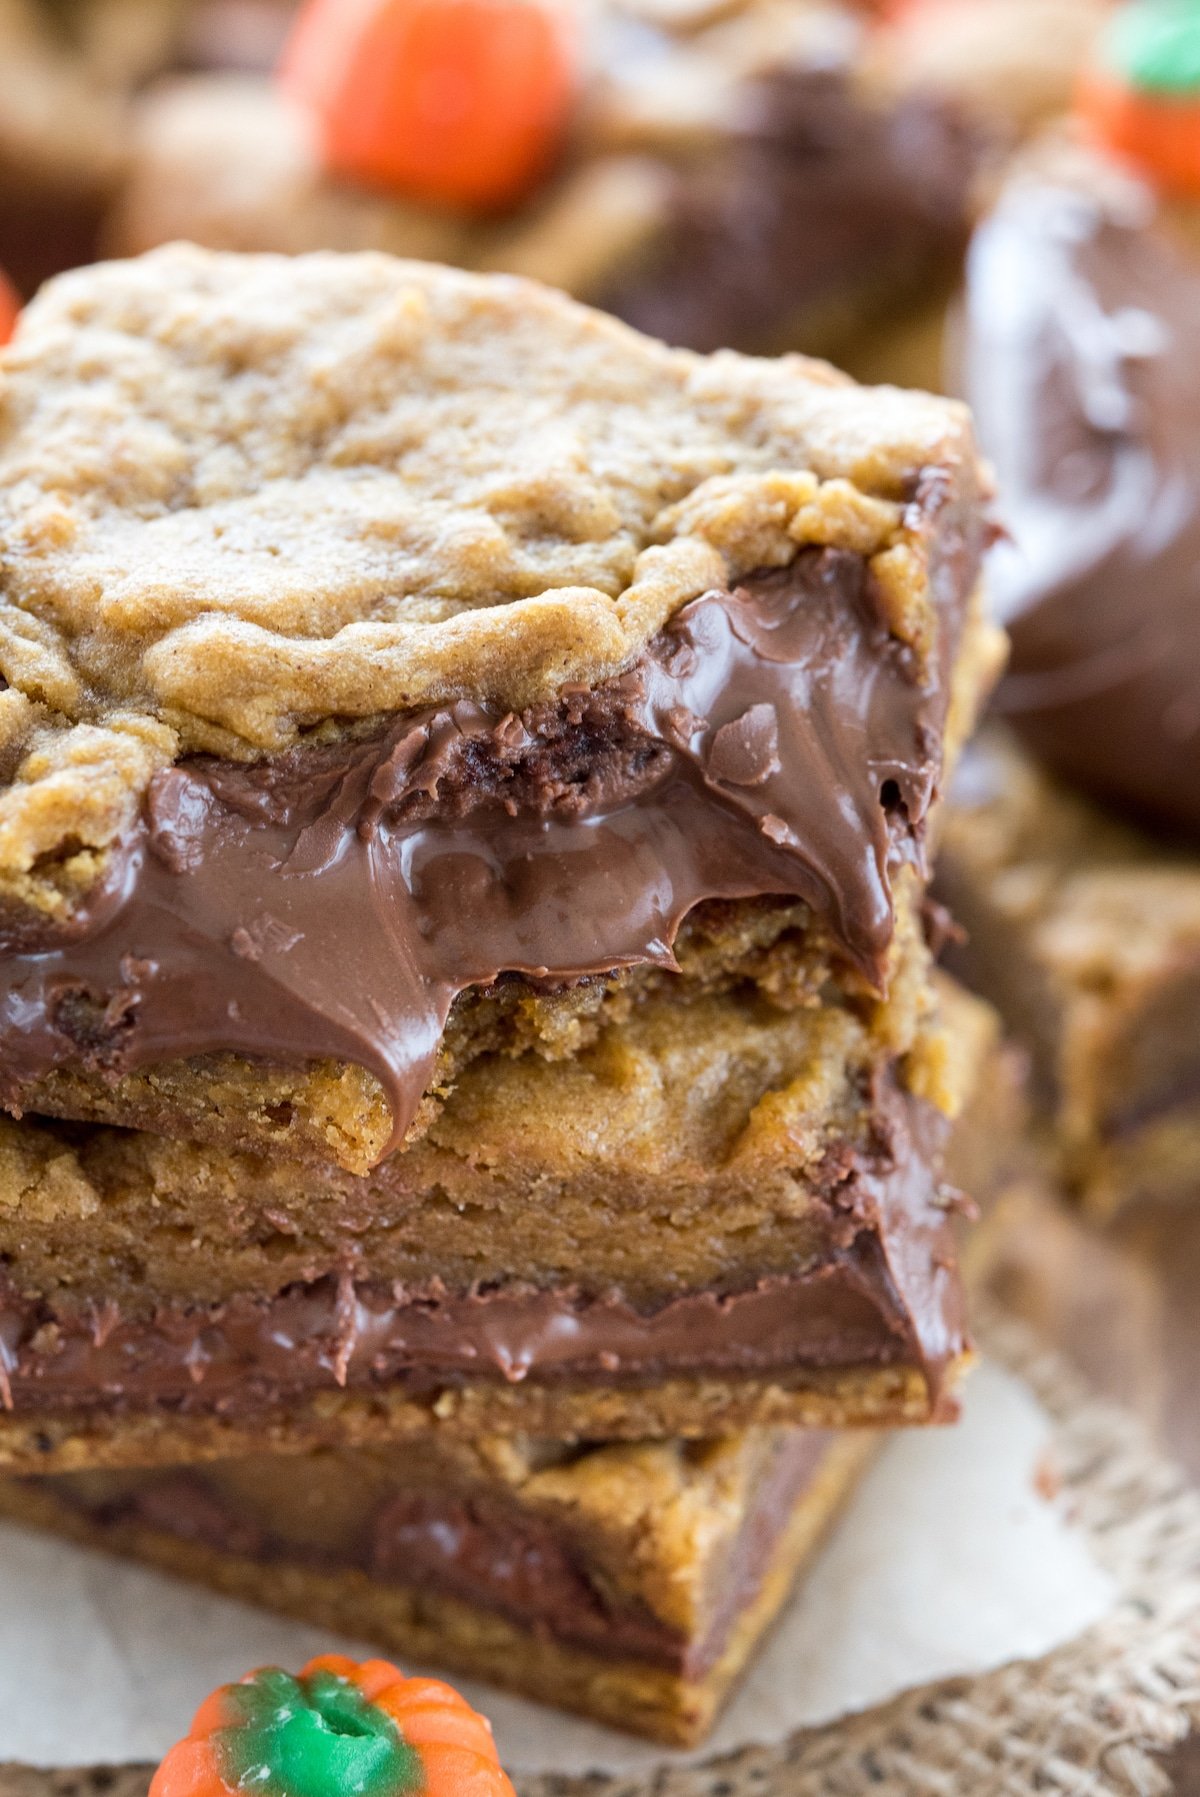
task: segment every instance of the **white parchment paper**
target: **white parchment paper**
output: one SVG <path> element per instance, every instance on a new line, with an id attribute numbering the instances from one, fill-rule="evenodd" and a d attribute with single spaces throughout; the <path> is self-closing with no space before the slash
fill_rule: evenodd
<path id="1" fill-rule="evenodd" d="M 998 1367 L 985 1365 L 971 1378 L 959 1427 L 899 1434 L 887 1446 L 701 1755 L 779 1740 L 793 1730 L 870 1706 L 933 1678 L 978 1672 L 1051 1650 L 1106 1614 L 1115 1594 L 1059 1505 L 1039 1494 L 1038 1477 L 1050 1439 L 1048 1422 L 1024 1387 Z M 311 1655 L 340 1645 L 323 1632 L 290 1623 L 127 1564 L 7 1526 L 0 1529 L 0 1759 L 59 1765 L 158 1758 L 183 1731 L 200 1699 L 214 1686 L 264 1662 L 296 1667 Z M 503 1760 L 513 1771 L 651 1770 L 666 1751 L 459 1680 L 467 1695 L 492 1718 Z"/>

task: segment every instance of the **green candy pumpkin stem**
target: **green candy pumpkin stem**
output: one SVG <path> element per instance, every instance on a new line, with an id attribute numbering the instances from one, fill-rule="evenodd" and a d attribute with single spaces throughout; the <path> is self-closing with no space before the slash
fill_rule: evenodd
<path id="1" fill-rule="evenodd" d="M 227 1690 L 228 1722 L 211 1737 L 218 1768 L 228 1789 L 272 1797 L 416 1797 L 424 1783 L 419 1754 L 405 1742 L 395 1722 L 346 1680 L 324 1670 L 298 1678 L 272 1667 Z"/>
<path id="2" fill-rule="evenodd" d="M 1165 96 L 1200 96 L 1200 0 L 1134 0 L 1118 9 L 1105 30 L 1102 53 L 1104 63 L 1132 89 Z"/>

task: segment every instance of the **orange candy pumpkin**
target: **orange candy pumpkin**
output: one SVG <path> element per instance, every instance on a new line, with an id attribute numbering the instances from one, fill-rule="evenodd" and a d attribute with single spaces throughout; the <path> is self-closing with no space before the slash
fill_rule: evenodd
<path id="1" fill-rule="evenodd" d="M 490 1726 L 453 1688 L 438 1680 L 406 1677 L 384 1660 L 356 1661 L 330 1654 L 310 1661 L 295 1678 L 276 1668 L 261 1669 L 212 1693 L 198 1709 L 189 1734 L 168 1753 L 154 1776 L 149 1797 L 232 1797 L 251 1790 L 258 1797 L 515 1797 L 510 1782 L 499 1764 Z"/>
<path id="2" fill-rule="evenodd" d="M 1105 146 L 1139 164 L 1163 189 L 1200 197 L 1200 98 L 1143 92 L 1131 89 L 1120 79 L 1096 68 L 1082 76 L 1078 97 L 1079 112 Z"/>
<path id="3" fill-rule="evenodd" d="M 7 343 L 13 335 L 21 310 L 21 301 L 8 279 L 0 271 L 0 345 Z"/>
<path id="4" fill-rule="evenodd" d="M 294 28 L 278 71 L 283 88 L 309 110 L 318 123 L 327 166 L 343 176 L 389 187 L 420 200 L 486 212 L 520 201 L 550 166 L 566 132 L 575 92 L 575 36 L 569 0 L 308 0 Z"/>
<path id="5" fill-rule="evenodd" d="M 1200 196 L 1200 7 L 1191 0 L 1126 0 L 1109 15 L 1094 56 L 1079 82 L 1078 109 L 1086 126 L 1106 147 L 1137 163 L 1160 188 L 1193 197 Z"/>

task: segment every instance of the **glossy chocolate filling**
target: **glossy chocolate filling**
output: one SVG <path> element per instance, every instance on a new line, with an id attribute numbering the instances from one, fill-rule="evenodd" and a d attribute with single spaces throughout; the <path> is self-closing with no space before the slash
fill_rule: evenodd
<path id="1" fill-rule="evenodd" d="M 677 172 L 668 217 L 644 263 L 631 266 L 599 293 L 596 302 L 649 334 L 695 350 L 781 347 L 785 334 L 807 328 L 819 337 L 786 345 L 817 352 L 828 347 L 819 334 L 860 301 L 891 303 L 929 277 L 930 268 L 953 266 L 968 240 L 969 190 L 983 153 L 978 133 L 941 100 L 917 95 L 892 106 L 871 107 L 855 96 L 849 69 L 835 61 L 828 66 L 781 71 L 746 85 L 743 102 L 707 156 L 698 156 Z"/>
<path id="2" fill-rule="evenodd" d="M 941 618 L 938 663 L 926 674 L 888 630 L 864 559 L 839 549 L 803 549 L 789 568 L 756 574 L 731 592 L 711 592 L 684 607 L 629 671 L 591 690 L 574 686 L 520 716 L 469 702 L 404 716 L 383 732 L 246 766 L 199 758 L 157 776 L 138 827 L 114 855 L 110 877 L 57 936 L 40 926 L 11 931 L 0 961 L 0 1095 L 17 1110 L 25 1087 L 59 1067 L 109 1075 L 202 1052 L 227 1051 L 293 1064 L 327 1057 L 364 1066 L 378 1077 L 393 1106 L 393 1148 L 402 1140 L 430 1081 L 451 1002 L 506 971 L 559 982 L 642 963 L 673 967 L 672 943 L 682 918 L 700 901 L 786 894 L 806 901 L 847 955 L 880 984 L 893 928 L 890 878 L 899 860 L 921 857 L 924 825 L 940 768 L 949 668 L 976 557 L 976 542 L 941 495 L 918 502 L 948 512 L 933 578 Z"/>
<path id="3" fill-rule="evenodd" d="M 964 1308 L 938 1163 L 948 1126 L 940 1112 L 879 1078 L 873 1148 L 844 1156 L 842 1175 L 824 1202 L 827 1246 L 807 1267 L 732 1291 L 704 1290 L 671 1297 L 657 1307 L 635 1307 L 617 1290 L 592 1295 L 576 1287 L 539 1288 L 513 1279 L 453 1292 L 437 1281 L 421 1288 L 392 1287 L 346 1270 L 261 1298 L 244 1295 L 213 1307 L 162 1306 L 150 1315 L 124 1315 L 99 1292 L 92 1306 L 22 1296 L 10 1274 L 0 1281 L 0 1399 L 11 1410 L 160 1409 L 180 1414 L 263 1415 L 304 1395 L 335 1389 L 397 1389 L 424 1395 L 463 1382 L 541 1383 L 577 1386 L 654 1383 L 689 1377 L 755 1378 L 815 1371 L 917 1366 L 924 1372 L 936 1407 L 945 1369 L 965 1348 Z"/>
<path id="4" fill-rule="evenodd" d="M 1200 266 L 1175 251 L 1155 220 L 1150 195 L 1132 190 L 1100 197 L 1071 185 L 1016 184 L 978 234 L 969 259 L 965 382 L 983 447 L 997 469 L 1002 518 L 1012 537 L 994 551 L 990 591 L 1012 638 L 1012 661 L 998 700 L 1040 758 L 1103 800 L 1118 802 L 1158 825 L 1200 831 Z"/>
<path id="5" fill-rule="evenodd" d="M 796 1430 L 782 1437 L 758 1480 L 741 1528 L 714 1572 L 703 1631 L 690 1638 L 606 1578 L 568 1524 L 484 1491 L 400 1487 L 363 1517 L 344 1518 L 303 1504 L 301 1534 L 289 1534 L 287 1515 L 270 1527 L 213 1473 L 197 1468 L 107 1476 L 99 1493 L 86 1479 L 61 1478 L 48 1487 L 54 1497 L 101 1529 L 147 1529 L 259 1564 L 299 1565 L 323 1573 L 363 1572 L 377 1585 L 437 1593 L 501 1614 L 528 1632 L 611 1659 L 635 1659 L 689 1678 L 702 1678 L 720 1660 L 737 1619 L 757 1597 L 793 1511 L 820 1465 L 830 1438 L 821 1432 Z M 338 1463 L 352 1479 L 354 1461 Z"/>

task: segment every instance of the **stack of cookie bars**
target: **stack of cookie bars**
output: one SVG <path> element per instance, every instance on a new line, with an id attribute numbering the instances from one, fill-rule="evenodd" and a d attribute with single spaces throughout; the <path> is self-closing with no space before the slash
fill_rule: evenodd
<path id="1" fill-rule="evenodd" d="M 883 1426 L 950 1420 L 969 1353 L 946 1144 L 989 1046 L 987 1017 L 934 978 L 925 927 L 932 822 L 950 765 L 998 668 L 999 642 L 978 597 L 986 499 L 965 410 L 922 394 L 858 388 L 820 363 L 671 350 L 542 287 L 375 256 L 247 257 L 178 248 L 61 277 L 30 306 L 0 366 L 0 722 L 2 726 L 0 1031 L 0 1503 L 6 1510 L 672 1741 L 699 1737 Z"/>

